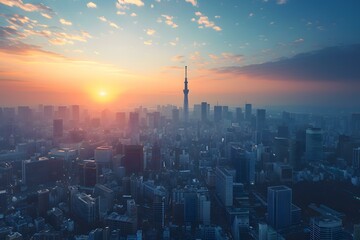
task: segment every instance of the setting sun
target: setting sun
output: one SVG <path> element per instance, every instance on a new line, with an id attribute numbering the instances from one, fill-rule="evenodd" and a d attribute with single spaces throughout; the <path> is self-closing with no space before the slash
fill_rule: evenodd
<path id="1" fill-rule="evenodd" d="M 99 93 L 99 96 L 102 97 L 106 97 L 107 96 L 107 92 L 103 90 L 102 89 Z"/>

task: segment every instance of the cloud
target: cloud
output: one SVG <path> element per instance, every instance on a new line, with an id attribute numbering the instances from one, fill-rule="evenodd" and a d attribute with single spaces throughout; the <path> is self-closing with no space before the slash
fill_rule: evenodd
<path id="1" fill-rule="evenodd" d="M 0 3 L 7 6 L 12 7 L 17 7 L 25 11 L 32 12 L 37 11 L 41 12 L 45 12 L 49 14 L 53 14 L 53 13 L 52 9 L 42 4 L 37 4 L 25 3 L 24 4 L 22 0 L 0 0 Z"/>
<path id="2" fill-rule="evenodd" d="M 152 45 L 152 40 L 148 40 L 143 42 L 144 44 L 149 46 Z"/>
<path id="3" fill-rule="evenodd" d="M 299 38 L 299 39 L 294 40 L 294 43 L 300 43 L 304 42 L 304 39 L 303 38 Z"/>
<path id="4" fill-rule="evenodd" d="M 112 22 L 109 21 L 109 26 L 113 27 L 114 28 L 119 29 L 119 27 L 116 23 Z"/>
<path id="5" fill-rule="evenodd" d="M 48 19 L 52 19 L 52 16 L 48 15 L 50 14 L 45 13 L 41 13 L 42 16 Z"/>
<path id="6" fill-rule="evenodd" d="M 146 32 L 147 35 L 151 36 L 155 34 L 157 32 L 153 29 L 147 29 Z"/>
<path id="7" fill-rule="evenodd" d="M 211 28 L 216 31 L 222 31 L 221 27 L 217 26 L 213 21 L 210 21 L 208 17 L 204 15 L 200 12 L 195 12 L 195 15 L 199 17 L 197 21 L 199 28 Z"/>
<path id="8" fill-rule="evenodd" d="M 92 2 L 88 2 L 86 6 L 89 8 L 97 8 L 97 5 L 96 4 Z"/>
<path id="9" fill-rule="evenodd" d="M 184 0 L 187 2 L 191 3 L 193 6 L 197 6 L 197 0 Z"/>
<path id="10" fill-rule="evenodd" d="M 60 58 L 64 58 L 64 57 L 58 54 L 44 50 L 38 46 L 24 43 L 20 41 L 17 40 L 13 41 L 7 38 L 3 38 L 0 42 L 0 52 L 16 55 L 31 56 L 35 54 L 38 55 L 45 55 Z M 0 38 L 2 35 L 3 30 L 0 26 Z"/>
<path id="11" fill-rule="evenodd" d="M 137 15 L 137 14 L 133 12 L 133 13 L 130 14 L 131 17 L 136 17 Z"/>
<path id="12" fill-rule="evenodd" d="M 21 15 L 17 14 L 12 14 L 14 15 L 5 15 L 5 17 L 8 23 L 21 27 L 22 27 L 26 24 L 31 25 L 33 28 L 37 23 L 37 21 L 31 19 L 26 16 Z"/>
<path id="13" fill-rule="evenodd" d="M 360 82 L 360 68 L 357 66 L 360 61 L 360 44 L 355 45 L 341 46 L 335 46 L 296 55 L 292 57 L 272 62 L 268 62 L 240 67 L 241 66 L 235 66 L 213 69 L 217 72 L 222 73 L 227 73 L 239 75 L 243 74 L 254 77 L 259 77 L 282 80 L 293 81 L 299 80 L 302 81 L 322 81 L 329 82 L 329 81 L 342 83 L 347 82 Z"/>
<path id="14" fill-rule="evenodd" d="M 120 9 L 122 9 L 126 8 L 126 5 L 135 5 L 139 7 L 144 6 L 144 2 L 141 0 L 118 0 L 116 4 L 116 7 Z"/>
<path id="15" fill-rule="evenodd" d="M 100 21 L 108 23 L 109 25 L 110 26 L 117 29 L 120 29 L 120 27 L 115 23 L 106 19 L 104 16 L 100 16 L 102 17 L 98 17 L 98 18 Z"/>
<path id="16" fill-rule="evenodd" d="M 183 62 L 185 57 L 182 55 L 176 55 L 172 57 L 171 60 L 171 61 L 176 62 Z"/>
<path id="17" fill-rule="evenodd" d="M 224 52 L 218 55 L 212 54 L 210 54 L 208 55 L 210 59 L 211 59 L 217 62 L 218 63 L 230 65 L 229 64 L 239 63 L 243 60 L 244 56 L 240 54 L 235 54 L 227 52 Z"/>
<path id="18" fill-rule="evenodd" d="M 169 15 L 161 15 L 164 19 L 166 24 L 172 27 L 173 28 L 177 28 L 178 26 L 177 24 L 173 22 L 174 17 Z M 158 22 L 162 22 L 162 19 L 158 19 L 157 23 Z"/>
<path id="19" fill-rule="evenodd" d="M 107 19 L 103 16 L 101 16 L 97 18 L 99 19 L 99 20 L 103 22 L 107 22 Z"/>
<path id="20" fill-rule="evenodd" d="M 121 11 L 117 11 L 116 14 L 119 15 L 126 15 L 126 12 Z"/>
<path id="21" fill-rule="evenodd" d="M 282 5 L 287 3 L 287 0 L 278 0 L 276 1 L 278 5 Z"/>
<path id="22" fill-rule="evenodd" d="M 71 26 L 72 24 L 73 23 L 62 18 L 59 20 L 60 23 L 64 25 Z"/>
<path id="23" fill-rule="evenodd" d="M 176 46 L 179 41 L 179 37 L 176 37 L 174 41 L 170 41 L 169 44 L 172 46 Z"/>

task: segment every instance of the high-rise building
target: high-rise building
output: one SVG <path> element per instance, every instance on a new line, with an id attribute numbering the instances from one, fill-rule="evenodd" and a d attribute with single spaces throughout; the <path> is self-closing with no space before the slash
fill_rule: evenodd
<path id="1" fill-rule="evenodd" d="M 208 120 L 208 106 L 207 102 L 202 102 L 201 105 L 201 121 L 205 122 L 206 121 Z"/>
<path id="2" fill-rule="evenodd" d="M 195 224 L 197 220 L 198 202 L 197 193 L 194 191 L 187 191 L 185 192 L 184 193 L 184 220 L 186 224 Z"/>
<path id="3" fill-rule="evenodd" d="M 117 126 L 121 128 L 125 128 L 126 122 L 126 113 L 124 112 L 117 112 L 116 115 L 116 122 Z"/>
<path id="4" fill-rule="evenodd" d="M 183 89 L 184 97 L 184 102 L 183 106 L 184 112 L 184 121 L 187 122 L 188 122 L 189 116 L 189 106 L 188 97 L 189 91 L 188 87 L 187 72 L 187 66 L 185 66 L 185 73 L 184 90 Z"/>
<path id="5" fill-rule="evenodd" d="M 342 220 L 334 216 L 330 215 L 322 215 L 322 216 L 311 219 L 310 227 L 311 229 L 310 236 L 310 240 L 338 240 L 342 239 Z"/>
<path id="6" fill-rule="evenodd" d="M 98 182 L 99 173 L 99 169 L 97 163 L 93 160 L 86 160 L 85 162 L 84 160 L 83 171 L 83 180 L 82 182 L 84 186 L 89 187 L 94 187 Z"/>
<path id="7" fill-rule="evenodd" d="M 215 106 L 214 107 L 214 122 L 220 122 L 222 119 L 223 114 L 223 110 L 222 106 L 217 106 L 219 105 Z"/>
<path id="8" fill-rule="evenodd" d="M 155 197 L 155 198 L 152 205 L 153 215 L 153 222 L 155 227 L 158 228 L 163 228 L 165 225 L 165 197 Z"/>
<path id="9" fill-rule="evenodd" d="M 284 186 L 272 186 L 268 187 L 267 194 L 267 204 L 268 222 L 271 226 L 277 230 L 287 227 L 291 225 L 292 195 L 292 189 L 288 187 Z"/>
<path id="10" fill-rule="evenodd" d="M 45 119 L 45 120 L 50 121 L 53 119 L 54 113 L 54 107 L 51 105 L 45 105 L 43 108 L 43 115 Z"/>
<path id="11" fill-rule="evenodd" d="M 281 162 L 288 163 L 289 161 L 289 140 L 286 138 L 279 137 L 275 137 L 274 142 L 274 152 L 276 161 Z"/>
<path id="12" fill-rule="evenodd" d="M 204 225 L 210 225 L 211 221 L 211 203 L 209 197 L 204 194 L 199 194 L 198 199 L 199 206 L 198 207 L 198 211 L 199 215 L 198 220 Z"/>
<path id="13" fill-rule="evenodd" d="M 354 169 L 360 169 L 360 147 L 356 148 L 353 149 L 353 154 L 352 165 Z"/>
<path id="14" fill-rule="evenodd" d="M 245 120 L 247 121 L 251 121 L 252 115 L 252 104 L 245 104 Z"/>
<path id="15" fill-rule="evenodd" d="M 233 175 L 231 175 L 228 171 L 228 170 L 223 167 L 217 167 L 216 170 L 216 192 L 220 199 L 223 205 L 227 207 L 233 205 Z"/>
<path id="16" fill-rule="evenodd" d="M 54 138 L 58 138 L 63 136 L 63 120 L 61 119 L 57 119 L 53 120 L 53 136 Z"/>
<path id="17" fill-rule="evenodd" d="M 0 190 L 0 214 L 4 214 L 7 209 L 8 205 L 7 200 L 7 194 L 6 190 Z"/>
<path id="18" fill-rule="evenodd" d="M 11 164 L 12 163 L 4 162 L 0 162 L 0 189 L 9 187 L 11 185 L 12 181 L 13 168 Z"/>
<path id="19" fill-rule="evenodd" d="M 360 113 L 353 113 L 351 117 L 351 128 L 352 136 L 356 138 L 359 138 L 360 136 Z"/>
<path id="20" fill-rule="evenodd" d="M 130 131 L 135 132 L 139 130 L 140 123 L 140 119 L 139 114 L 138 112 L 130 112 L 129 117 L 129 125 Z"/>
<path id="21" fill-rule="evenodd" d="M 39 159 L 27 160 L 23 160 L 22 165 L 22 182 L 29 186 L 47 183 L 50 182 L 54 182 L 63 178 L 64 174 L 64 159 L 52 158 L 51 159 L 44 157 L 40 157 Z"/>
<path id="22" fill-rule="evenodd" d="M 152 148 L 152 152 L 151 167 L 152 170 L 157 171 L 161 170 L 162 165 L 161 156 L 161 149 L 159 145 L 160 144 L 155 143 Z"/>
<path id="23" fill-rule="evenodd" d="M 123 167 L 124 165 L 127 174 L 129 175 L 133 173 L 139 173 L 143 171 L 144 165 L 144 159 L 143 146 L 141 145 L 128 145 L 124 146 L 124 154 L 125 154 Z"/>
<path id="24" fill-rule="evenodd" d="M 67 122 L 68 118 L 68 110 L 67 106 L 58 106 L 57 117 L 57 118 L 65 120 L 63 121 L 66 122 Z"/>
<path id="25" fill-rule="evenodd" d="M 309 161 L 321 161 L 323 157 L 323 133 L 321 129 L 319 128 L 310 128 L 306 130 L 306 159 Z"/>
<path id="26" fill-rule="evenodd" d="M 76 123 L 78 123 L 80 120 L 80 109 L 79 105 L 72 105 L 71 108 L 71 114 L 72 120 Z"/>
<path id="27" fill-rule="evenodd" d="M 172 108 L 172 120 L 174 124 L 178 124 L 180 119 L 180 113 L 178 108 L 174 108 L 173 110 Z"/>
<path id="28" fill-rule="evenodd" d="M 38 214 L 42 216 L 46 216 L 45 215 L 49 207 L 49 195 L 50 191 L 47 189 L 42 189 L 37 191 L 38 202 L 37 210 L 38 208 Z"/>
<path id="29" fill-rule="evenodd" d="M 257 131 L 261 131 L 265 129 L 266 125 L 266 110 L 264 109 L 257 109 L 256 116 L 256 129 Z"/>
<path id="30" fill-rule="evenodd" d="M 103 164 L 107 165 L 111 164 L 113 153 L 113 151 L 112 146 L 100 146 L 95 149 L 95 162 L 99 164 Z"/>
<path id="31" fill-rule="evenodd" d="M 353 239 L 354 240 L 360 240 L 360 224 L 354 224 Z"/>
<path id="32" fill-rule="evenodd" d="M 76 217 L 84 222 L 88 224 L 92 224 L 96 222 L 99 218 L 99 198 L 94 198 L 84 193 L 80 193 L 74 190 L 71 194 L 71 210 Z"/>
<path id="33" fill-rule="evenodd" d="M 27 122 L 31 121 L 32 115 L 32 111 L 30 107 L 28 106 L 18 106 L 18 117 L 19 121 L 23 122 Z"/>
<path id="34" fill-rule="evenodd" d="M 238 107 L 235 109 L 236 113 L 235 111 L 236 117 L 235 115 L 236 121 L 237 122 L 239 122 L 243 120 L 244 118 L 244 117 L 243 113 L 242 108 Z"/>

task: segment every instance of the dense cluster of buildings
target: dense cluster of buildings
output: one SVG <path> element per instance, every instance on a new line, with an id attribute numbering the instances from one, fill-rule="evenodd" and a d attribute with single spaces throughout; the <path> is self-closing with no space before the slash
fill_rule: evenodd
<path id="1" fill-rule="evenodd" d="M 101 240 L 136 239 L 254 239 L 258 240 L 299 239 L 324 240 L 360 239 L 360 114 L 329 115 L 305 114 L 256 109 L 248 102 L 244 107 L 212 106 L 206 102 L 195 104 L 190 110 L 188 81 L 186 75 L 184 91 L 184 104 L 181 108 L 170 105 L 149 109 L 140 107 L 128 112 L 114 112 L 108 109 L 101 112 L 91 111 L 77 105 L 69 106 L 40 105 L 37 109 L 26 106 L 0 108 L 0 239 L 97 239 Z"/>

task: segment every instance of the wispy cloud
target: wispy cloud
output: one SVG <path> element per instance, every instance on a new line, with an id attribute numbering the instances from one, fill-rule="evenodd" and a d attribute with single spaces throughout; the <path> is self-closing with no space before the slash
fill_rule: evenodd
<path id="1" fill-rule="evenodd" d="M 287 2 L 287 0 L 277 0 L 277 4 L 280 5 L 286 4 Z"/>
<path id="2" fill-rule="evenodd" d="M 110 24 L 108 25 L 110 26 L 117 29 L 120 29 L 120 27 L 115 23 L 107 19 L 103 16 L 101 16 L 97 18 L 99 19 L 99 20 L 103 22 Z"/>
<path id="3" fill-rule="evenodd" d="M 161 15 L 163 18 L 166 24 L 172 27 L 173 28 L 177 28 L 178 26 L 175 22 L 174 24 L 173 18 L 174 20 L 174 17 L 169 15 L 163 15 L 165 14 Z M 162 22 L 162 19 L 160 18 L 156 21 L 158 22 Z"/>
<path id="4" fill-rule="evenodd" d="M 144 44 L 149 46 L 153 44 L 152 40 L 148 40 L 143 42 Z"/>
<path id="5" fill-rule="evenodd" d="M 137 15 L 137 14 L 133 12 L 133 13 L 130 14 L 131 17 L 136 17 Z"/>
<path id="6" fill-rule="evenodd" d="M 294 43 L 300 43 L 304 42 L 304 39 L 303 38 L 299 38 L 299 39 L 294 40 Z"/>
<path id="7" fill-rule="evenodd" d="M 147 35 L 151 36 L 155 34 L 157 32 L 153 29 L 147 29 L 146 32 Z"/>
<path id="8" fill-rule="evenodd" d="M 46 13 L 41 13 L 42 16 L 48 19 L 52 19 L 52 16 Z"/>
<path id="9" fill-rule="evenodd" d="M 96 4 L 92 2 L 88 2 L 86 6 L 89 8 L 97 8 L 97 5 Z"/>
<path id="10" fill-rule="evenodd" d="M 200 18 L 198 18 L 197 22 L 199 26 L 199 28 L 211 28 L 216 31 L 220 31 L 222 30 L 221 27 L 217 26 L 213 21 L 210 21 L 208 17 L 204 15 L 200 12 L 196 12 L 195 15 Z"/>
<path id="11" fill-rule="evenodd" d="M 17 7 L 25 11 L 32 12 L 37 11 L 41 12 L 45 12 L 49 14 L 53 14 L 53 12 L 51 8 L 42 4 L 37 4 L 25 3 L 21 0 L 0 0 L 0 3 L 7 6 L 12 7 Z"/>
<path id="12" fill-rule="evenodd" d="M 179 37 L 176 37 L 174 41 L 170 41 L 169 44 L 172 46 L 176 46 L 177 45 L 179 41 Z"/>
<path id="13" fill-rule="evenodd" d="M 99 19 L 99 20 L 103 22 L 107 22 L 107 19 L 103 16 L 101 16 L 97 18 Z"/>
<path id="14" fill-rule="evenodd" d="M 64 25 L 71 26 L 72 24 L 73 23 L 69 21 L 62 18 L 59 20 L 60 23 Z"/>
<path id="15" fill-rule="evenodd" d="M 117 8 L 122 9 L 126 8 L 126 5 L 135 5 L 139 7 L 144 6 L 144 2 L 141 0 L 118 0 L 116 4 Z"/>
<path id="16" fill-rule="evenodd" d="M 197 6 L 198 2 L 197 4 L 197 0 L 185 0 L 185 1 L 190 3 L 194 6 Z"/>
<path id="17" fill-rule="evenodd" d="M 114 28 L 119 29 L 119 27 L 116 23 L 112 22 L 109 21 L 109 26 L 113 27 Z"/>
<path id="18" fill-rule="evenodd" d="M 183 62 L 185 57 L 182 55 L 176 55 L 172 57 L 171 60 L 171 61 L 176 62 Z"/>

